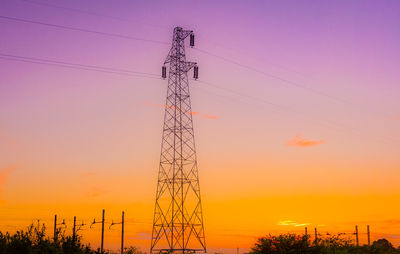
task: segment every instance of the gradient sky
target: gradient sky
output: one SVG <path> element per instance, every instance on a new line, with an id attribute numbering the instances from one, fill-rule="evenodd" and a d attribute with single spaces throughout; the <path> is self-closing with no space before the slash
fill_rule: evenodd
<path id="1" fill-rule="evenodd" d="M 251 246 L 257 237 L 270 233 L 289 232 L 303 232 L 305 224 L 310 228 L 318 227 L 321 232 L 353 232 L 355 224 L 360 225 L 361 241 L 365 242 L 366 225 L 371 224 L 372 238 L 386 237 L 396 245 L 400 245 L 400 148 L 400 85 L 400 1 L 121 1 L 1 0 L 0 15 L 166 42 L 171 42 L 173 28 L 177 25 L 196 33 L 196 48 L 186 48 L 187 59 L 199 63 L 200 81 L 191 81 L 192 103 L 195 129 L 207 244 L 211 253 L 216 251 L 235 252 L 237 247 L 245 250 Z M 164 80 L 89 71 L 0 59 L 0 230 L 14 231 L 40 218 L 50 226 L 55 213 L 69 223 L 67 230 L 71 230 L 71 222 L 74 215 L 87 223 L 101 216 L 101 209 L 106 207 L 106 220 L 119 220 L 121 211 L 125 209 L 127 221 L 127 244 L 138 246 L 148 252 L 158 169 L 164 105 L 167 84 Z M 0 53 L 160 74 L 162 64 L 169 50 L 169 45 L 62 29 L 0 18 L 1 39 Z M 105 248 L 118 248 L 119 227 L 106 231 Z M 81 232 L 86 240 L 96 247 L 99 242 L 99 225 L 90 231 L 87 226 Z"/>

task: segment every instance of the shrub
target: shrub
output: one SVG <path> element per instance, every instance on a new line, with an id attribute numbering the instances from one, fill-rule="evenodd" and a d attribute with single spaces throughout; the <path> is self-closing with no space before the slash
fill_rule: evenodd
<path id="1" fill-rule="evenodd" d="M 376 241 L 370 246 L 365 245 L 363 246 L 355 246 L 353 241 L 347 238 L 343 238 L 339 236 L 333 235 L 315 240 L 311 242 L 309 236 L 303 235 L 302 236 L 294 234 L 282 234 L 278 236 L 268 236 L 259 238 L 251 250 L 249 254 L 309 254 L 365 254 L 369 253 L 374 254 L 391 254 L 400 253 L 400 248 L 395 249 L 389 241 L 385 239 L 380 239 Z"/>

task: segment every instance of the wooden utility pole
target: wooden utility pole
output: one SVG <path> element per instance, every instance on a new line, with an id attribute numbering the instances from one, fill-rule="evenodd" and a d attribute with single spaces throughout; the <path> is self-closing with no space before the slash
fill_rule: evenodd
<path id="1" fill-rule="evenodd" d="M 74 244 L 75 244 L 76 234 L 76 216 L 74 216 L 73 231 L 73 239 L 72 239 Z"/>
<path id="2" fill-rule="evenodd" d="M 54 241 L 57 241 L 58 235 L 57 226 L 62 225 L 64 225 L 66 227 L 65 221 L 63 218 L 62 223 L 57 224 L 57 215 L 55 215 L 54 220 Z"/>
<path id="3" fill-rule="evenodd" d="M 102 226 L 101 241 L 101 254 L 103 254 L 103 250 L 104 236 L 104 231 L 105 215 L 105 209 L 103 209 L 102 212 Z"/>
<path id="4" fill-rule="evenodd" d="M 121 227 L 122 225 L 121 241 L 121 254 L 125 253 L 124 252 L 124 211 L 122 211 L 122 222 Z"/>
<path id="5" fill-rule="evenodd" d="M 315 228 L 315 240 L 316 242 L 318 238 L 317 229 L 318 228 Z"/>
<path id="6" fill-rule="evenodd" d="M 356 240 L 356 245 L 359 246 L 359 238 L 358 231 L 358 227 L 356 224 L 355 228 Z"/>
<path id="7" fill-rule="evenodd" d="M 55 215 L 54 220 L 54 242 L 57 241 L 57 215 Z"/>
<path id="8" fill-rule="evenodd" d="M 121 224 L 122 229 L 121 232 L 121 254 L 125 253 L 124 252 L 124 211 L 122 211 L 122 218 L 121 222 L 116 222 L 112 221 L 111 225 L 109 227 L 110 230 L 113 225 Z"/>
<path id="9" fill-rule="evenodd" d="M 368 246 L 370 246 L 370 227 L 371 226 L 367 225 L 367 232 L 368 242 Z"/>
<path id="10" fill-rule="evenodd" d="M 308 236 L 307 226 L 306 228 L 305 226 L 305 235 Z"/>

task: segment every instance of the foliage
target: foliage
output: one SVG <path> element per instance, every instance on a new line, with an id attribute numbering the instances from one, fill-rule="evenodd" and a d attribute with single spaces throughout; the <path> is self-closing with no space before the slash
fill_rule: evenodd
<path id="1" fill-rule="evenodd" d="M 254 246 L 251 250 L 249 254 L 324 254 L 365 254 L 369 253 L 376 254 L 391 254 L 400 253 L 400 248 L 395 249 L 389 241 L 385 239 L 380 239 L 376 241 L 370 246 L 366 245 L 362 246 L 355 246 L 353 241 L 336 235 L 332 235 L 328 237 L 322 238 L 312 241 L 310 240 L 309 236 L 303 235 L 302 236 L 294 234 L 281 234 L 283 235 L 273 236 L 269 235 L 258 239 Z"/>
<path id="2" fill-rule="evenodd" d="M 136 247 L 132 246 L 128 248 L 125 248 L 124 250 L 124 254 L 147 254 L 143 252 Z"/>
<path id="3" fill-rule="evenodd" d="M 45 225 L 36 225 L 31 224 L 26 230 L 20 230 L 13 234 L 0 232 L 0 254 L 74 254 L 100 254 L 100 250 L 92 250 L 90 246 L 82 244 L 81 236 L 74 237 L 65 235 L 65 233 L 60 230 L 56 233 L 56 240 L 46 235 L 46 229 Z M 127 254 L 145 254 L 135 247 L 125 248 Z M 113 252 L 107 251 L 103 253 L 111 254 Z"/>
<path id="4" fill-rule="evenodd" d="M 46 228 L 44 224 L 35 226 L 32 224 L 25 230 L 17 231 L 14 235 L 7 232 L 4 234 L 0 231 L 0 254 L 15 254 L 19 253 L 34 254 L 38 253 L 61 254 L 70 254 L 74 253 L 79 254 L 94 254 L 95 252 L 91 250 L 89 246 L 84 246 L 81 242 L 81 238 L 76 236 L 74 240 L 72 236 L 66 236 L 64 232 L 59 231 L 55 234 L 57 235 L 56 240 L 52 239 L 46 235 Z"/>

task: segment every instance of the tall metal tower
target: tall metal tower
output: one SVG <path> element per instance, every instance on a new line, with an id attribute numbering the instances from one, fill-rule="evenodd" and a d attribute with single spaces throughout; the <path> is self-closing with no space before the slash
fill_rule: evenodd
<path id="1" fill-rule="evenodd" d="M 184 39 L 190 36 L 190 46 L 194 46 L 194 36 L 193 31 L 184 30 L 180 27 L 175 27 L 173 33 L 172 46 L 162 68 L 162 77 L 166 79 L 166 65 L 169 64 L 168 88 L 166 101 L 162 142 L 154 216 L 150 253 L 185 253 L 206 252 L 205 236 L 203 222 L 202 210 L 197 163 L 194 136 L 188 77 L 187 73 L 190 69 L 194 68 L 194 78 L 198 79 L 198 68 L 196 63 L 186 61 Z"/>

